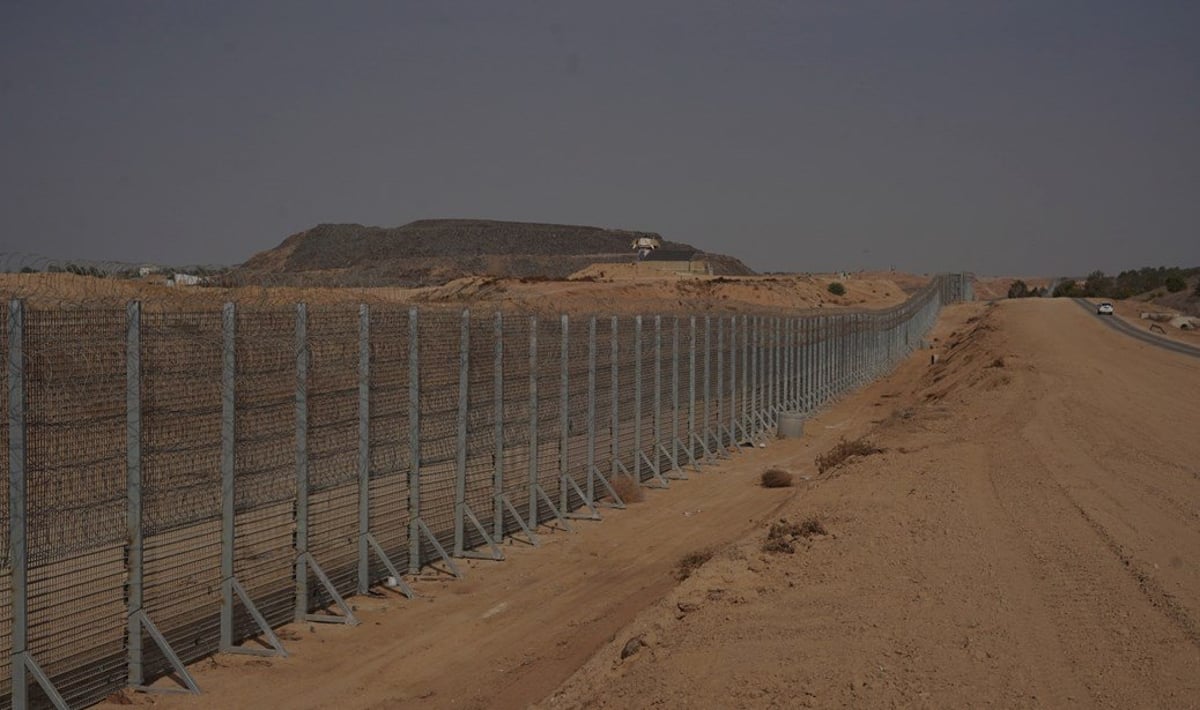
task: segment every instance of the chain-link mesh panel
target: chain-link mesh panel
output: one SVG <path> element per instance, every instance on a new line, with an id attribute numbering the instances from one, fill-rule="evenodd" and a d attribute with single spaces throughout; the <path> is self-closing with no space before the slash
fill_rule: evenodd
<path id="1" fill-rule="evenodd" d="M 310 549 L 347 592 L 356 580 L 361 335 L 358 311 L 315 310 L 305 315 L 305 350 L 297 337 L 298 309 L 292 307 L 240 309 L 231 341 L 217 312 L 146 312 L 141 317 L 141 406 L 126 412 L 126 309 L 35 311 L 26 314 L 24 334 L 28 456 L 30 650 L 72 705 L 87 705 L 124 684 L 126 677 L 126 415 L 140 414 L 145 608 L 185 661 L 215 650 L 219 611 L 220 485 L 224 356 L 234 355 L 235 575 L 273 626 L 293 618 L 298 406 L 305 406 Z M 631 317 L 598 322 L 593 371 L 588 318 L 572 320 L 564 346 L 559 319 L 540 320 L 532 354 L 529 316 L 509 315 L 502 318 L 502 367 L 496 372 L 496 321 L 478 313 L 470 324 L 465 450 L 466 502 L 495 533 L 511 533 L 516 526 L 509 512 L 496 525 L 494 467 L 503 466 L 502 490 L 523 517 L 528 511 L 531 479 L 561 502 L 560 471 L 587 490 L 589 445 L 593 435 L 597 468 L 609 473 L 614 440 L 626 468 L 640 470 L 638 449 L 658 460 L 656 441 L 692 443 L 707 428 L 710 445 L 718 427 L 787 404 L 799 394 L 835 396 L 868 374 L 882 374 L 915 348 L 945 301 L 969 296 L 969 281 L 935 282 L 901 306 L 864 317 L 800 317 L 784 326 L 773 314 L 695 320 L 673 317 L 643 320 L 639 349 Z M 382 309 L 369 315 L 369 528 L 398 567 L 408 567 L 408 481 L 413 455 L 410 449 L 409 316 L 404 309 Z M 420 380 L 422 515 L 444 545 L 453 543 L 455 481 L 458 455 L 460 313 L 422 313 Z M 0 551 L 0 645 L 11 643 L 12 572 Z M 167 671 L 165 658 L 149 643 L 144 661 L 151 676 Z M 235 638 L 256 632 L 245 608 L 235 605 Z M 7 308 L 0 307 L 0 353 L 7 359 Z M 8 403 L 8 373 L 0 371 L 0 410 Z M 7 658 L 0 662 L 0 695 L 8 683 Z M 0 430 L 0 455 L 7 452 L 7 420 Z M 530 407 L 531 373 L 537 388 L 537 407 Z M 568 493 L 565 507 L 576 507 L 583 499 Z M 0 542 L 7 543 L 7 518 L 0 522 Z M 377 559 L 369 569 L 375 579 L 384 573 Z M 467 527 L 467 546 L 482 541 Z M 308 369 L 305 382 L 296 379 L 301 363 Z M 539 504 L 536 517 L 545 522 L 548 509 Z"/>
<path id="2" fill-rule="evenodd" d="M 639 385 L 637 378 L 636 319 L 630 317 L 618 318 L 618 358 L 616 364 L 618 386 L 613 394 L 617 412 L 616 459 L 632 474 L 636 469 L 638 437 L 637 438 L 639 395 Z"/>
<path id="3" fill-rule="evenodd" d="M 28 310 L 25 315 L 26 412 L 27 422 L 27 510 L 29 569 L 29 649 L 52 678 L 73 671 L 68 689 L 61 690 L 69 702 L 80 703 L 124 684 L 122 668 L 107 661 L 122 652 L 124 635 L 124 540 L 126 532 L 125 407 L 126 379 L 126 309 L 51 311 Z"/>
<path id="4" fill-rule="evenodd" d="M 297 309 L 293 308 L 238 309 L 236 320 L 235 351 L 236 364 L 235 397 L 235 574 L 261 612 L 273 623 L 291 619 L 293 610 L 294 511 L 296 488 Z"/>
<path id="5" fill-rule="evenodd" d="M 496 341 L 494 316 L 486 313 L 472 313 L 468 336 L 468 373 L 467 428 L 465 446 L 465 500 L 467 507 L 490 533 L 494 532 L 489 524 L 493 517 L 493 483 L 495 468 L 493 463 L 497 450 L 495 432 L 496 408 L 495 386 L 496 364 Z M 484 544 L 484 538 L 475 526 L 466 521 L 464 528 L 464 544 L 468 549 Z"/>
<path id="6" fill-rule="evenodd" d="M 460 313 L 440 312 L 422 312 L 419 317 L 420 415 L 421 446 L 420 469 L 421 518 L 430 529 L 443 547 L 450 548 L 454 541 L 454 515 L 456 444 L 459 380 L 459 357 L 462 317 Z M 429 541 L 423 539 L 422 560 L 430 559 L 436 553 Z"/>
<path id="7" fill-rule="evenodd" d="M 595 415 L 591 422 L 593 439 L 594 463 L 597 471 L 606 478 L 611 478 L 613 465 L 611 453 L 612 449 L 611 425 L 613 412 L 612 363 L 612 349 L 611 318 L 605 317 L 596 319 Z M 604 498 L 607 492 L 601 483 L 595 481 L 593 476 L 593 489 L 597 498 Z"/>
<path id="8" fill-rule="evenodd" d="M 561 324 L 557 318 L 545 318 L 538 321 L 537 377 L 538 381 L 537 435 L 537 473 L 539 484 L 553 501 L 559 488 L 560 405 L 561 381 Z M 537 521 L 545 521 L 553 513 L 544 499 L 539 501 Z"/>
<path id="9" fill-rule="evenodd" d="M 12 573 L 9 555 L 9 482 L 10 478 L 9 459 L 9 428 L 8 413 L 10 381 L 8 377 L 9 363 L 8 332 L 9 302 L 5 299 L 0 301 L 0 471 L 3 477 L 0 481 L 0 649 L 11 649 L 12 606 L 11 585 Z M 12 654 L 0 652 L 0 699 L 9 693 L 11 686 L 10 662 Z"/>
<path id="10" fill-rule="evenodd" d="M 221 392 L 223 336 L 221 312 L 190 313 L 146 312 L 141 317 L 141 426 L 144 553 L 143 578 L 143 608 L 186 662 L 216 651 L 220 603 L 221 424 L 222 408 Z M 167 671 L 168 663 L 154 644 L 146 644 L 145 664 L 150 674 Z"/>
<path id="11" fill-rule="evenodd" d="M 560 445 L 564 453 L 564 472 L 586 496 L 588 476 L 587 457 L 588 453 L 588 409 L 589 387 L 588 383 L 589 361 L 589 318 L 579 317 L 569 320 L 566 345 L 567 386 L 566 391 L 566 409 L 567 413 L 565 436 L 561 439 L 566 445 Z M 572 486 L 566 486 L 565 495 L 560 495 L 560 505 L 567 510 L 575 510 L 585 503 Z M 560 436 L 564 433 L 560 424 Z"/>
<path id="12" fill-rule="evenodd" d="M 530 455 L 530 333 L 530 317 L 525 315 L 504 315 L 503 320 L 503 451 L 501 458 L 504 494 L 521 516 L 526 516 L 530 497 L 529 477 Z M 517 528 L 507 509 L 504 515 L 506 533 Z"/>
<path id="13" fill-rule="evenodd" d="M 408 477 L 411 469 L 409 363 L 409 312 L 405 309 L 386 309 L 372 308 L 370 315 L 370 469 L 369 514 L 370 530 L 391 561 L 402 571 L 408 566 L 409 496 Z M 372 555 L 372 575 L 383 575 L 383 564 Z"/>
<path id="14" fill-rule="evenodd" d="M 357 588 L 359 406 L 360 312 L 343 309 L 309 309 L 306 329 L 309 358 L 307 372 L 307 452 L 309 497 L 308 516 L 308 549 L 341 594 L 349 594 Z M 315 574 L 310 581 L 309 590 L 320 591 Z"/>

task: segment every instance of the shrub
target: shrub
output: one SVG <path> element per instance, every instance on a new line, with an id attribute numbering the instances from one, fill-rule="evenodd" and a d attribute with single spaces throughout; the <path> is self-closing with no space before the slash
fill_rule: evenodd
<path id="1" fill-rule="evenodd" d="M 849 441 L 843 437 L 835 447 L 823 455 L 818 456 L 815 461 L 819 473 L 824 473 L 837 467 L 853 456 L 867 456 L 885 451 L 863 438 Z"/>
<path id="2" fill-rule="evenodd" d="M 1052 297 L 1075 297 L 1078 293 L 1076 283 L 1072 280 L 1068 279 L 1064 279 L 1055 286 L 1052 293 Z"/>
<path id="3" fill-rule="evenodd" d="M 1184 290 L 1186 287 L 1186 282 L 1180 276 L 1172 276 L 1167 278 L 1164 285 L 1169 292 L 1174 293 Z"/>
<path id="4" fill-rule="evenodd" d="M 789 487 L 793 486 L 793 475 L 785 470 L 776 468 L 771 468 L 763 472 L 761 476 L 761 485 L 766 488 L 776 488 Z"/>
<path id="5" fill-rule="evenodd" d="M 613 489 L 623 502 L 627 504 L 643 502 L 645 496 L 643 487 L 630 476 L 621 474 L 614 477 L 610 482 Z"/>
<path id="6" fill-rule="evenodd" d="M 1025 298 L 1030 296 L 1030 291 L 1028 285 L 1022 280 L 1018 279 L 1012 283 L 1008 291 L 1007 296 L 1009 299 L 1020 298 Z"/>
<path id="7" fill-rule="evenodd" d="M 765 552 L 793 554 L 795 550 L 794 543 L 797 539 L 818 536 L 824 536 L 828 534 L 826 528 L 818 518 L 810 517 L 799 523 L 789 522 L 786 518 L 772 524 L 761 549 Z"/>
<path id="8" fill-rule="evenodd" d="M 701 550 L 690 553 L 681 558 L 676 567 L 675 576 L 677 580 L 682 581 L 690 577 L 693 572 L 698 569 L 711 559 L 714 554 L 714 550 L 710 548 Z"/>
<path id="9" fill-rule="evenodd" d="M 845 295 L 846 291 L 845 287 L 842 283 L 838 282 L 833 282 L 828 285 L 827 290 L 832 294 L 836 296 L 841 296 Z"/>

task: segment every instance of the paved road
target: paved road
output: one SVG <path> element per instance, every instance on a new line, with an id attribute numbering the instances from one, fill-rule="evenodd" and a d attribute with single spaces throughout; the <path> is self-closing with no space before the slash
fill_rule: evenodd
<path id="1" fill-rule="evenodd" d="M 1158 337 L 1148 332 L 1140 330 L 1115 316 L 1101 316 L 1095 313 L 1095 304 L 1083 298 L 1075 298 L 1075 302 L 1091 314 L 1098 320 L 1117 331 L 1159 347 L 1193 357 L 1200 358 L 1200 348 Z"/>

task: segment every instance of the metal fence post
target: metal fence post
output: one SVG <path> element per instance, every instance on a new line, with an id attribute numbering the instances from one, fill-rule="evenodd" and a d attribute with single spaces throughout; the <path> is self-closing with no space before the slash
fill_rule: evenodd
<path id="1" fill-rule="evenodd" d="M 221 396 L 222 404 L 221 427 L 222 522 L 221 545 L 221 563 L 222 601 L 220 627 L 220 645 L 223 650 L 233 645 L 233 626 L 235 535 L 235 471 L 236 363 L 236 306 L 232 303 L 225 303 L 222 312 L 223 339 Z"/>
<path id="2" fill-rule="evenodd" d="M 8 317 L 8 407 L 9 457 L 9 556 L 12 578 L 11 685 L 13 708 L 24 710 L 28 707 L 27 655 L 28 649 L 28 604 L 26 527 L 26 450 L 27 438 L 25 404 L 25 372 L 23 346 L 24 320 L 24 303 L 14 298 L 9 304 Z"/>
<path id="3" fill-rule="evenodd" d="M 724 393 L 724 320 L 723 316 L 718 316 L 716 326 L 716 399 L 715 416 L 717 424 L 714 431 L 716 438 L 716 446 L 718 451 L 722 450 L 725 444 L 722 434 L 724 423 L 723 417 Z"/>
<path id="4" fill-rule="evenodd" d="M 370 312 L 367 304 L 360 304 L 359 308 L 358 421 L 358 484 L 359 488 L 358 513 L 359 534 L 358 543 L 358 594 L 366 594 L 369 590 L 370 583 L 369 564 L 369 547 L 368 536 L 370 532 L 370 342 Z"/>
<path id="5" fill-rule="evenodd" d="M 689 392 L 687 448 L 695 456 L 694 448 L 696 433 L 696 353 L 697 331 L 696 316 L 690 316 L 689 321 L 690 336 L 689 341 Z"/>
<path id="6" fill-rule="evenodd" d="M 703 416 L 703 432 L 702 437 L 704 454 L 708 454 L 708 446 L 711 439 L 711 414 L 710 410 L 711 390 L 710 386 L 711 378 L 711 317 L 706 314 L 704 318 L 704 350 L 703 365 L 704 369 L 703 382 L 703 406 L 702 410 Z"/>
<path id="7" fill-rule="evenodd" d="M 751 367 L 750 362 L 750 329 L 748 316 L 742 315 L 742 322 L 742 389 L 741 396 L 743 432 L 753 440 L 753 435 L 749 427 L 750 405 L 749 399 L 750 393 L 749 389 L 750 383 L 749 375 Z"/>
<path id="8" fill-rule="evenodd" d="M 504 380 L 503 313 L 497 312 L 494 317 L 494 375 L 493 379 L 494 391 L 494 439 L 493 482 L 493 534 L 495 540 L 501 541 L 504 533 L 504 423 L 505 413 Z"/>
<path id="9" fill-rule="evenodd" d="M 656 472 L 661 472 L 661 460 L 660 453 L 662 430 L 661 424 L 662 412 L 662 399 L 661 395 L 662 387 L 662 339 L 661 316 L 656 314 L 654 318 L 655 340 L 654 347 L 655 357 L 654 384 L 655 382 L 653 433 L 654 440 L 653 447 L 653 467 Z"/>
<path id="10" fill-rule="evenodd" d="M 778 344 L 777 319 L 772 317 L 766 320 L 765 336 L 766 346 L 764 350 L 765 358 L 766 402 L 767 421 L 769 425 L 776 412 L 776 397 L 778 392 L 777 371 L 777 364 L 776 359 Z"/>
<path id="11" fill-rule="evenodd" d="M 756 437 L 758 433 L 758 424 L 761 404 L 760 391 L 760 376 L 761 371 L 760 358 L 761 318 L 756 317 L 752 319 L 751 356 L 750 373 L 751 382 L 750 386 L 751 396 L 751 429 Z"/>
<path id="12" fill-rule="evenodd" d="M 642 317 L 639 313 L 635 318 L 634 349 L 635 372 L 634 393 L 635 406 L 634 411 L 634 436 L 633 469 L 634 477 L 637 482 L 641 483 L 642 421 L 642 371 L 643 367 L 642 358 Z"/>
<path id="13" fill-rule="evenodd" d="M 619 406 L 619 350 L 618 317 L 614 315 L 611 319 L 610 344 L 610 367 L 611 379 L 610 398 L 611 402 L 610 423 L 610 476 L 615 477 L 619 470 L 619 429 L 620 425 Z"/>
<path id="14" fill-rule="evenodd" d="M 729 402 L 729 424 L 730 446 L 737 447 L 738 443 L 737 436 L 737 413 L 738 399 L 736 394 L 737 390 L 737 323 L 737 316 L 731 316 L 729 320 L 729 354 L 730 366 L 729 389 L 730 393 Z"/>
<path id="15" fill-rule="evenodd" d="M 565 314 L 560 314 L 560 393 L 559 402 L 560 406 L 559 421 L 560 430 L 559 451 L 559 464 L 560 512 L 565 515 L 570 511 L 567 477 L 569 465 L 569 316 Z M 590 504 L 590 500 L 585 502 Z"/>
<path id="16" fill-rule="evenodd" d="M 672 444 L 671 451 L 673 460 L 679 463 L 679 440 L 680 436 L 679 427 L 680 402 L 679 397 L 679 370 L 680 366 L 679 357 L 679 341 L 680 329 L 679 317 L 673 317 L 672 343 L 672 390 L 671 394 L 672 400 Z"/>
<path id="17" fill-rule="evenodd" d="M 461 316 L 458 367 L 459 371 L 455 447 L 454 549 L 453 554 L 457 556 L 463 556 L 465 541 L 466 448 L 467 438 L 470 336 L 470 309 L 463 309 Z"/>
<path id="18" fill-rule="evenodd" d="M 409 432 L 410 466 L 408 478 L 409 550 L 409 572 L 415 574 L 421 569 L 420 517 L 421 513 L 420 494 L 421 449 L 420 442 L 420 371 L 419 316 L 418 309 L 414 307 L 409 309 L 409 341 L 408 345 L 409 385 Z"/>
<path id="19" fill-rule="evenodd" d="M 588 343 L 587 418 L 587 438 L 586 461 L 587 470 L 586 491 L 589 502 L 595 503 L 596 440 L 597 372 L 597 319 L 594 315 L 589 318 Z"/>
<path id="20" fill-rule="evenodd" d="M 539 434 L 538 425 L 539 421 L 538 378 L 538 316 L 530 316 L 529 362 L 529 402 L 530 430 L 528 474 L 529 514 L 528 526 L 532 529 L 536 529 L 538 525 L 538 498 L 537 494 L 539 463 Z"/>
<path id="21" fill-rule="evenodd" d="M 296 521 L 295 544 L 295 621 L 303 621 L 307 613 L 308 603 L 308 571 L 307 564 L 308 542 L 308 486 L 307 427 L 308 423 L 307 392 L 308 352 L 306 303 L 298 303 L 296 309 L 295 335 L 296 361 L 295 404 L 295 448 L 297 492 L 295 514 Z"/>
<path id="22" fill-rule="evenodd" d="M 127 304 L 126 326 L 126 455 L 128 548 L 127 552 L 128 596 L 127 642 L 128 650 L 128 683 L 132 686 L 141 686 L 144 682 L 141 612 L 143 607 L 143 554 L 141 436 L 141 403 L 140 330 L 141 304 L 135 300 Z"/>

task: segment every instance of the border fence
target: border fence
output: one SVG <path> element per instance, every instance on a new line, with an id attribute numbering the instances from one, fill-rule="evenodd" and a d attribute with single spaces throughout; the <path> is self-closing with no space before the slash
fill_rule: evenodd
<path id="1" fill-rule="evenodd" d="M 357 624 L 349 597 L 382 585 L 411 597 L 403 577 L 433 563 L 458 576 L 461 557 L 504 558 L 499 542 L 512 535 L 537 545 L 540 526 L 599 518 L 603 506 L 623 507 L 615 478 L 661 487 L 771 431 L 782 411 L 811 412 L 841 393 L 884 374 L 919 345 L 943 304 L 973 297 L 967 275 L 939 276 L 899 307 L 867 312 L 738 315 L 568 316 L 551 319 L 519 314 L 389 307 L 236 306 L 182 313 L 133 302 L 121 308 L 37 309 L 17 299 L 0 304 L 0 412 L 0 459 L 8 485 L 0 495 L 0 648 L 0 705 L 80 707 L 171 674 L 185 692 L 200 692 L 185 665 L 217 652 L 287 655 L 273 629 L 294 620 Z"/>

